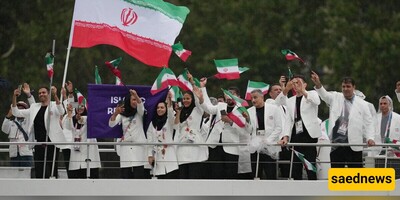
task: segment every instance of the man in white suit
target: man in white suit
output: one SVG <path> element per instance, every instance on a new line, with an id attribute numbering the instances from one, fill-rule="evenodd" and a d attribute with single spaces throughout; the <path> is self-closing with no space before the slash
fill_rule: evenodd
<path id="1" fill-rule="evenodd" d="M 321 83 L 318 75 L 314 72 L 312 72 L 312 80 L 315 84 L 315 88 L 322 100 L 326 102 L 329 106 L 330 113 L 329 118 L 328 134 L 330 135 L 331 141 L 333 143 L 337 143 L 358 144 L 363 143 L 363 135 L 366 139 L 368 146 L 372 146 L 375 145 L 374 138 L 374 130 L 373 120 L 366 101 L 355 95 L 355 81 L 349 77 L 345 77 L 342 81 L 342 92 L 327 92 Z M 358 168 L 363 167 L 362 160 L 362 154 L 363 146 L 355 146 L 337 147 L 333 146 L 330 154 L 331 160 L 331 168 L 342 168 L 346 165 L 350 168 Z"/>
<path id="2" fill-rule="evenodd" d="M 12 112 L 15 117 L 29 117 L 30 122 L 29 123 L 28 131 L 34 134 L 34 139 L 38 142 L 66 142 L 60 124 L 60 118 L 64 113 L 63 107 L 57 95 L 57 89 L 53 86 L 51 89 L 51 93 L 55 101 L 50 102 L 50 93 L 48 87 L 43 87 L 39 88 L 39 103 L 35 103 L 31 104 L 30 108 L 21 110 L 17 108 L 17 104 L 16 99 L 20 92 L 18 89 L 14 91 L 12 102 Z M 53 155 L 55 154 L 56 160 L 54 167 L 54 176 L 58 178 L 58 155 L 59 149 L 54 145 L 36 145 L 34 148 L 35 174 L 36 178 L 48 178 L 51 176 Z M 46 165 L 46 173 L 43 172 L 45 155 L 46 148 L 47 148 Z"/>
<path id="3" fill-rule="evenodd" d="M 396 96 L 399 102 L 400 102 L 400 81 L 397 81 L 396 84 L 396 89 L 395 90 Z"/>
<path id="4" fill-rule="evenodd" d="M 281 116 L 280 109 L 277 105 L 269 103 L 264 102 L 264 96 L 261 90 L 257 89 L 251 92 L 251 99 L 253 106 L 248 109 L 250 120 L 252 127 L 251 141 L 250 145 L 256 145 L 251 152 L 252 169 L 252 173 L 253 177 L 261 177 L 262 179 L 265 178 L 261 176 L 264 170 L 267 179 L 277 179 L 276 172 L 276 160 L 279 156 L 279 152 L 281 151 L 281 146 L 265 146 L 272 144 L 277 144 L 280 139 L 280 137 L 282 130 L 282 121 Z M 259 157 L 259 168 L 257 176 L 256 171 L 257 157 Z"/>
<path id="5" fill-rule="evenodd" d="M 320 101 L 318 94 L 314 91 L 306 91 L 307 84 L 303 75 L 295 75 L 292 80 L 289 81 L 282 93 L 277 96 L 276 101 L 283 105 L 287 106 L 288 117 L 284 128 L 283 137 L 280 143 L 285 146 L 289 140 L 292 143 L 317 143 L 318 139 L 321 135 L 320 125 L 320 121 L 318 117 L 318 108 Z M 316 146 L 295 146 L 294 149 L 304 155 L 306 160 L 315 165 L 317 153 Z M 300 159 L 296 156 L 293 157 L 292 177 L 296 180 L 302 180 L 303 165 Z M 316 172 L 307 169 L 307 178 L 310 180 L 317 180 Z M 296 93 L 296 95 L 289 98 L 287 96 L 288 92 L 293 89 Z"/>
<path id="6" fill-rule="evenodd" d="M 387 96 L 382 96 L 379 100 L 379 108 L 378 113 L 375 119 L 375 133 L 378 133 L 378 137 L 380 138 L 376 138 L 376 141 L 380 141 L 383 143 L 389 143 L 394 140 L 400 140 L 400 115 L 397 113 L 393 112 L 393 104 L 392 100 L 389 96 L 385 95 Z"/>
<path id="7" fill-rule="evenodd" d="M 206 139 L 206 143 L 237 143 L 242 142 L 240 136 L 245 136 L 245 134 L 249 134 L 251 127 L 247 122 L 246 127 L 242 128 L 235 124 L 226 114 L 238 109 L 235 103 L 232 99 L 226 98 L 228 102 L 220 102 L 216 105 L 212 105 L 204 87 L 201 93 L 195 92 L 204 111 L 212 116 L 208 135 Z M 240 149 L 238 146 L 220 145 L 222 146 L 213 146 L 209 148 L 209 161 L 212 167 L 210 170 L 210 178 L 217 179 L 236 179 L 249 178 L 247 173 L 239 173 L 238 164 Z M 239 89 L 235 87 L 231 87 L 227 90 L 239 98 Z M 248 172 L 250 172 L 250 168 Z"/>

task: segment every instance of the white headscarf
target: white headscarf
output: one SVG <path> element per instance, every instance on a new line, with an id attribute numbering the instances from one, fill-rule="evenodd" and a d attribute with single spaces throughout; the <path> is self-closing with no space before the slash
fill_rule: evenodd
<path id="1" fill-rule="evenodd" d="M 387 99 L 389 104 L 389 111 L 392 112 L 393 110 L 393 102 L 391 98 L 387 95 L 380 97 L 379 100 L 379 104 L 382 99 Z M 378 108 L 378 113 L 381 113 L 380 106 Z"/>

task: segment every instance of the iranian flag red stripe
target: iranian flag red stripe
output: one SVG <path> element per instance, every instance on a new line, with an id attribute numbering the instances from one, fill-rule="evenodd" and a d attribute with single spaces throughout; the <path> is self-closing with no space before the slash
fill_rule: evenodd
<path id="1" fill-rule="evenodd" d="M 167 68 L 164 67 L 155 81 L 150 91 L 153 95 L 167 88 L 169 87 L 167 86 L 178 86 L 178 80 L 177 80 L 175 75 L 172 71 L 171 69 Z"/>
<path id="2" fill-rule="evenodd" d="M 179 87 L 184 91 L 192 91 L 193 89 L 193 87 L 189 81 L 187 76 L 187 72 L 188 72 L 186 68 L 182 74 L 178 76 Z"/>
<path id="3" fill-rule="evenodd" d="M 240 73 L 238 65 L 238 59 L 236 58 L 232 58 L 234 59 L 228 59 L 214 60 L 218 72 L 219 73 L 215 75 L 216 78 L 221 79 L 225 78 L 226 79 L 230 80 L 235 79 L 239 79 L 240 77 Z"/>
<path id="4" fill-rule="evenodd" d="M 81 48 L 87 48 L 101 44 L 106 44 L 116 46 L 145 64 L 158 67 L 168 66 L 168 63 L 174 42 L 182 27 L 188 13 L 189 9 L 182 6 L 178 6 L 159 0 L 148 0 L 144 1 L 138 0 L 132 0 L 128 1 L 124 0 L 95 0 L 76 0 L 74 9 L 71 46 Z"/>
<path id="5" fill-rule="evenodd" d="M 238 109 L 234 110 L 226 115 L 236 124 L 240 127 L 245 127 L 246 121 L 242 114 L 244 113 L 242 112 L 247 112 L 247 110 L 243 107 L 239 107 Z"/>

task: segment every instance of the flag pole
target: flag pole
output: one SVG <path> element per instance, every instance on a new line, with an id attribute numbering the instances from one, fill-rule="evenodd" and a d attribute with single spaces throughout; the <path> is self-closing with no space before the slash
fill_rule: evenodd
<path id="1" fill-rule="evenodd" d="M 46 143 L 44 155 L 43 174 L 42 178 L 45 179 L 46 172 L 47 158 L 48 150 L 48 146 Z M 49 91 L 49 102 L 48 107 L 47 109 L 50 114 L 51 111 L 51 89 L 53 82 L 53 73 L 50 78 Z M 50 127 L 50 115 L 49 113 L 47 119 L 47 123 L 48 127 L 46 133 L 46 137 L 45 141 L 47 144 L 49 137 Z M 53 69 L 54 67 L 54 63 L 55 45 L 55 39 L 53 39 L 51 56 L 53 56 Z M 53 174 L 52 172 L 50 176 L 54 175 Z M 55 156 L 55 154 L 52 155 Z"/>

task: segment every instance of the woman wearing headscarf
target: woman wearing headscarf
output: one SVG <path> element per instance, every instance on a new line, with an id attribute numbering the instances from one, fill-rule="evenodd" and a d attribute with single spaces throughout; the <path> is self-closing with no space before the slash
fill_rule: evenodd
<path id="1" fill-rule="evenodd" d="M 101 165 L 99 152 L 98 145 L 81 145 L 77 144 L 73 146 L 70 154 L 69 167 L 69 178 L 81 178 L 83 179 L 88 177 L 96 179 L 99 178 L 99 168 L 101 168 Z M 86 106 L 82 104 L 75 109 L 74 113 L 72 104 L 67 104 L 67 113 L 62 120 L 63 128 L 71 132 L 75 143 L 84 142 L 97 142 L 96 138 L 87 138 L 87 111 Z M 87 171 L 88 164 L 89 164 L 90 175 L 88 176 Z M 86 163 L 89 158 L 89 163 Z M 75 113 L 75 115 L 72 114 Z"/>
<path id="2" fill-rule="evenodd" d="M 114 112 L 109 121 L 109 126 L 112 127 L 116 126 L 118 124 L 122 124 L 122 131 L 123 135 L 120 142 L 138 143 L 142 143 L 146 142 L 146 139 L 143 127 L 144 106 L 140 98 L 135 90 L 130 89 L 130 93 L 126 96 L 124 100 L 124 104 L 116 107 Z M 145 160 L 145 152 L 146 146 L 140 145 L 121 145 L 119 153 L 120 158 L 121 176 L 123 178 L 145 179 L 145 172 L 144 168 Z"/>
<path id="3" fill-rule="evenodd" d="M 185 91 L 183 94 L 182 107 L 177 108 L 177 112 L 175 118 L 176 129 L 175 142 L 184 143 L 205 143 L 205 137 L 202 133 L 201 128 L 203 121 L 202 122 L 204 112 L 199 103 L 199 99 L 190 91 Z M 177 155 L 179 167 L 179 178 L 184 179 L 198 179 L 203 177 L 203 162 L 208 159 L 208 147 L 203 145 L 177 145 Z M 189 80 L 193 83 L 192 76 L 188 73 Z M 194 87 L 195 90 L 200 88 Z"/>
<path id="4" fill-rule="evenodd" d="M 400 115 L 394 112 L 393 111 L 393 102 L 391 98 L 387 95 L 386 96 L 382 96 L 379 100 L 379 107 L 378 112 L 375 119 L 375 131 L 376 135 L 375 139 L 379 142 L 380 141 L 383 143 L 393 143 L 395 139 L 396 140 L 400 140 Z M 395 154 L 399 154 L 396 151 Z"/>
<path id="5" fill-rule="evenodd" d="M 169 143 L 173 142 L 174 111 L 173 111 L 170 93 L 167 98 L 167 102 L 159 102 L 157 105 L 156 114 L 151 123 L 147 131 L 147 141 L 150 143 Z M 176 147 L 169 145 L 156 145 L 152 146 L 148 146 L 148 160 L 151 165 L 153 165 L 153 175 L 154 175 L 161 179 L 173 179 L 178 177 L 178 166 L 176 154 Z"/>

